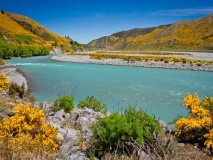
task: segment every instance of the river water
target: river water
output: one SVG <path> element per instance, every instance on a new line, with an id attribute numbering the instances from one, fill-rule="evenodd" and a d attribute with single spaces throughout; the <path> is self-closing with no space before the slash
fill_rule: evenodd
<path id="1" fill-rule="evenodd" d="M 98 99 L 107 104 L 108 109 L 111 111 L 116 111 L 121 112 L 130 105 L 134 105 L 143 109 L 168 123 L 181 115 L 187 115 L 188 112 L 183 105 L 183 99 L 187 93 L 192 93 L 197 92 L 202 99 L 205 95 L 213 96 L 213 72 L 190 71 L 152 68 L 131 67 L 125 66 L 98 65 L 94 64 L 88 64 L 64 62 L 52 61 L 48 55 L 43 57 L 36 57 L 17 59 L 7 60 L 8 63 L 17 64 L 17 68 L 24 72 L 30 81 L 30 88 L 32 89 L 32 93 L 38 101 L 47 101 L 56 99 L 60 95 L 69 94 L 75 97 L 75 104 L 89 96 L 94 96 Z"/>

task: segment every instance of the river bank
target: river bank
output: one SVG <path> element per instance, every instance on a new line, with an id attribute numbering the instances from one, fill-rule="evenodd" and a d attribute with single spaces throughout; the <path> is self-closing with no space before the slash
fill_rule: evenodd
<path id="1" fill-rule="evenodd" d="M 201 65 L 193 64 L 178 62 L 170 62 L 166 63 L 161 61 L 154 62 L 156 61 L 133 61 L 135 62 L 130 61 L 126 61 L 119 59 L 100 59 L 102 60 L 97 59 L 93 59 L 88 55 L 73 55 L 71 56 L 64 55 L 60 56 L 54 56 L 51 58 L 52 60 L 63 61 L 78 63 L 85 63 L 96 64 L 109 65 L 128 66 L 140 67 L 153 68 L 159 68 L 172 69 L 185 70 L 204 71 L 213 72 L 213 65 L 207 65 L 203 64 Z"/>
<path id="2" fill-rule="evenodd" d="M 27 80 L 25 77 L 26 77 L 23 72 L 22 72 L 16 68 L 0 68 L 0 72 L 1 72 L 5 73 L 8 77 L 10 82 L 13 83 L 15 83 L 21 86 L 23 84 L 25 85 L 25 89 L 28 89 L 28 85 Z"/>

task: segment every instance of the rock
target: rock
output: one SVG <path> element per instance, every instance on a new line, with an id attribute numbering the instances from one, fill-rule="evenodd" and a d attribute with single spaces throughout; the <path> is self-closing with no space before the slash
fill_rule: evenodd
<path id="1" fill-rule="evenodd" d="M 63 117 L 56 115 L 52 116 L 50 116 L 48 117 L 48 121 L 49 121 L 53 123 L 54 123 L 58 124 L 61 128 L 63 126 L 65 121 Z"/>
<path id="2" fill-rule="evenodd" d="M 70 113 L 65 113 L 64 117 L 65 119 L 65 121 L 69 121 L 71 118 Z"/>
<path id="3" fill-rule="evenodd" d="M 91 146 L 91 142 L 90 141 L 92 134 L 92 133 L 89 128 L 89 126 L 97 121 L 100 117 L 104 116 L 103 114 L 99 112 L 95 112 L 94 110 L 87 108 L 82 109 L 76 108 L 74 110 L 69 113 L 65 113 L 63 109 L 57 112 L 49 114 L 52 116 L 48 116 L 48 120 L 53 126 L 58 128 L 58 135 L 62 136 L 63 137 L 62 144 L 59 149 L 58 154 L 62 155 L 63 159 L 72 160 L 82 160 L 89 160 L 85 152 L 87 148 Z M 69 125 L 69 123 L 73 123 L 75 125 Z M 47 109 L 49 107 L 43 107 Z M 69 127 L 74 127 L 72 128 L 67 128 Z M 76 130 L 76 128 L 78 129 L 80 130 Z M 46 103 L 45 105 L 42 106 L 46 106 Z"/>
<path id="4" fill-rule="evenodd" d="M 57 116 L 65 118 L 65 113 L 64 109 L 62 109 L 60 110 L 56 112 L 55 112 L 54 116 Z"/>
<path id="5" fill-rule="evenodd" d="M 174 132 L 172 128 L 167 125 L 164 121 L 160 120 L 158 120 L 158 123 L 163 129 L 165 131 L 168 133 L 170 133 Z"/>
<path id="6" fill-rule="evenodd" d="M 54 54 L 63 54 L 63 52 L 61 48 L 59 47 L 55 48 L 53 48 L 53 50 L 49 53 Z"/>
<path id="7" fill-rule="evenodd" d="M 53 114 L 53 110 L 54 102 L 47 102 L 45 101 L 39 104 L 40 107 L 44 112 L 48 117 L 52 112 Z"/>
<path id="8" fill-rule="evenodd" d="M 2 91 L 1 94 L 2 97 L 5 98 L 8 96 L 7 92 L 6 91 Z"/>
<path id="9" fill-rule="evenodd" d="M 81 152 L 81 148 L 79 146 L 79 139 L 80 131 L 73 129 L 68 129 L 65 136 L 63 136 L 63 141 L 62 145 L 59 149 L 59 151 L 64 157 L 68 157 L 75 155 L 74 157 L 79 157 L 79 155 Z M 67 158 L 69 159 L 71 158 Z"/>
<path id="10" fill-rule="evenodd" d="M 94 110 L 87 108 L 85 108 L 81 110 L 81 117 L 94 117 Z"/>
<path id="11" fill-rule="evenodd" d="M 8 109 L 5 111 L 6 113 L 9 117 L 14 116 L 15 112 L 12 110 L 10 109 Z"/>
<path id="12" fill-rule="evenodd" d="M 70 112 L 70 116 L 71 120 L 75 121 L 79 118 L 81 110 L 81 109 L 76 108 L 75 110 L 74 108 L 74 110 Z"/>
<path id="13" fill-rule="evenodd" d="M 78 123 L 81 127 L 82 136 L 84 140 L 86 148 L 89 148 L 91 145 L 90 141 L 92 134 L 91 129 L 90 131 L 89 126 L 96 122 L 97 120 L 97 119 L 93 117 L 88 117 L 90 118 L 86 117 L 80 117 L 77 121 L 77 125 Z"/>
<path id="14" fill-rule="evenodd" d="M 183 143 L 178 143 L 177 146 L 181 148 L 185 146 L 185 144 Z"/>
<path id="15" fill-rule="evenodd" d="M 3 113 L 0 113 L 0 120 L 4 118 L 9 118 L 9 116 Z"/>
<path id="16" fill-rule="evenodd" d="M 66 135 L 65 140 L 67 141 L 64 143 L 72 143 L 73 146 L 78 145 L 78 141 L 80 133 L 80 131 L 78 130 L 72 129 L 68 129 Z"/>
<path id="17" fill-rule="evenodd" d="M 85 157 L 86 155 L 87 154 L 79 153 L 81 154 L 76 154 L 69 156 L 69 160 L 88 160 L 90 159 Z"/>

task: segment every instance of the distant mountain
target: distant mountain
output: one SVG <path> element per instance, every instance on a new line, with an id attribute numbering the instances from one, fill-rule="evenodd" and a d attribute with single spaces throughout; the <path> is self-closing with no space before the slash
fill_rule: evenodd
<path id="1" fill-rule="evenodd" d="M 1 10 L 0 15 L 0 44 L 8 44 L 16 46 L 18 45 L 25 46 L 43 46 L 52 48 L 55 47 L 59 47 L 66 51 L 70 51 L 70 50 L 78 48 L 79 45 L 80 49 L 83 46 L 81 46 L 74 41 L 68 37 L 63 37 L 53 33 L 34 20 L 26 16 L 21 15 Z"/>
<path id="2" fill-rule="evenodd" d="M 87 45 L 90 47 L 101 48 L 105 48 L 109 50 L 140 50 L 144 49 L 177 50 L 213 50 L 213 14 L 208 15 L 208 16 L 194 20 L 190 21 L 180 21 L 173 24 L 166 25 L 162 25 L 158 27 L 148 28 L 138 28 L 130 30 L 118 32 L 113 34 L 109 36 L 102 37 L 98 39 L 92 41 Z"/>

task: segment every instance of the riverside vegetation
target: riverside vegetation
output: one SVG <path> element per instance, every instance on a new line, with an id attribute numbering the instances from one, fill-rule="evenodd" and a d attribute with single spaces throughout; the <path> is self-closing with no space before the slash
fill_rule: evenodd
<path id="1" fill-rule="evenodd" d="M 91 108 L 96 111 L 101 111 L 104 116 L 90 126 L 88 126 L 92 133 L 89 146 L 84 148 L 84 137 L 79 137 L 79 145 L 83 152 L 89 153 L 84 159 L 93 159 L 96 157 L 102 159 L 212 159 L 213 139 L 212 123 L 213 119 L 212 111 L 213 107 L 213 97 L 207 97 L 201 102 L 197 94 L 193 95 L 189 94 L 184 98 L 184 104 L 189 110 L 189 117 L 182 118 L 178 118 L 174 123 L 176 127 L 175 131 L 169 129 L 152 115 L 149 115 L 144 111 L 133 106 L 128 107 L 124 113 L 108 113 L 106 110 L 106 105 L 98 100 L 94 96 L 89 96 L 77 105 L 78 109 L 86 107 Z M 0 86 L 1 92 L 1 101 L 0 108 L 1 112 L 0 131 L 0 150 L 1 159 L 42 159 L 40 158 L 51 159 L 60 158 L 59 150 L 63 142 L 63 136 L 57 134 L 59 128 L 51 126 L 51 123 L 47 123 L 45 119 L 47 115 L 44 111 L 36 107 L 36 103 L 30 96 L 29 91 L 22 90 L 18 85 L 10 84 L 6 75 L 1 72 Z M 74 98 L 68 95 L 64 95 L 55 100 L 56 111 L 64 110 L 69 113 L 74 109 Z M 65 127 L 79 128 L 75 122 Z M 8 116 L 2 117 L 2 113 L 5 113 L 9 109 Z M 10 96 L 8 90 L 13 86 L 13 91 Z M 13 94 L 17 90 L 19 94 Z M 67 159 L 67 156 L 62 159 Z M 80 128 L 79 132 L 82 132 Z"/>
<path id="2" fill-rule="evenodd" d="M 96 59 L 121 59 L 125 61 L 135 62 L 136 61 L 153 61 L 157 62 L 158 61 L 162 61 L 166 63 L 173 62 L 179 62 L 193 64 L 201 65 L 203 64 L 208 65 L 212 65 L 213 63 L 213 61 L 197 60 L 191 60 L 183 58 L 171 57 L 163 57 L 147 56 L 138 56 L 122 55 L 105 54 L 90 54 L 91 58 Z M 148 54 L 150 54 L 149 52 Z"/>

